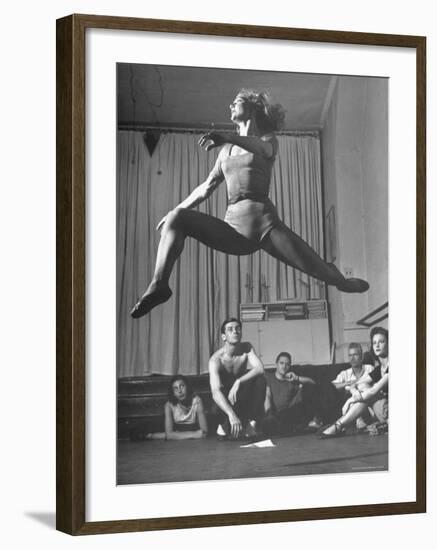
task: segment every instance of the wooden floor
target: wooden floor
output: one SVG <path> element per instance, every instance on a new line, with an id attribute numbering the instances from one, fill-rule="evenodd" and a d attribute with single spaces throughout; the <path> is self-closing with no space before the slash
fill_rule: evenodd
<path id="1" fill-rule="evenodd" d="M 240 443 L 231 441 L 219 442 L 213 437 L 205 440 L 183 441 L 150 441 L 140 442 L 120 441 L 118 445 L 117 484 L 129 484 L 224 479 L 267 477 L 388 470 L 388 435 L 372 436 L 365 434 L 352 434 L 329 440 L 319 440 L 315 434 L 306 434 L 291 437 L 271 439 L 276 447 L 264 448 L 241 448 Z"/>

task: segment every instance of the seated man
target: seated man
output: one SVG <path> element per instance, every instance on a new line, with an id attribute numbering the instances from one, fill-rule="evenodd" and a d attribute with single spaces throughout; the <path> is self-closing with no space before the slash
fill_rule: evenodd
<path id="1" fill-rule="evenodd" d="M 221 327 L 221 332 L 224 345 L 212 355 L 209 362 L 210 385 L 213 398 L 219 409 L 219 423 L 218 434 L 223 438 L 228 437 L 234 439 L 257 437 L 257 425 L 264 415 L 265 388 L 266 384 L 263 374 L 264 368 L 262 363 L 255 353 L 250 343 L 241 341 L 242 335 L 241 321 L 233 317 L 224 321 Z"/>
<path id="2" fill-rule="evenodd" d="M 360 389 L 360 385 L 370 374 L 374 369 L 373 365 L 363 364 L 363 353 L 362 346 L 358 343 L 350 343 L 348 349 L 350 368 L 341 371 L 332 383 L 336 389 L 345 393 L 345 401 L 349 398 L 353 390 Z M 359 429 L 363 429 L 374 420 L 370 411 L 369 412 L 358 418 L 356 422 L 356 427 Z"/>
<path id="3" fill-rule="evenodd" d="M 266 417 L 263 422 L 263 431 L 270 435 L 289 435 L 303 426 L 318 429 L 322 423 L 317 414 L 319 409 L 318 388 L 311 378 L 295 374 L 291 369 L 291 355 L 287 352 L 280 352 L 276 359 L 276 369 L 274 373 L 267 377 L 267 385 L 265 405 Z"/>

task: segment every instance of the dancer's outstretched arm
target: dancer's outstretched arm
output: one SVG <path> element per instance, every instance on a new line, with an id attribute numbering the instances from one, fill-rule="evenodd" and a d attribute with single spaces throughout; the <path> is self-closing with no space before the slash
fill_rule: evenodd
<path id="1" fill-rule="evenodd" d="M 224 176 L 220 166 L 224 154 L 223 149 L 220 152 L 215 165 L 205 181 L 194 189 L 187 198 L 174 208 L 182 208 L 191 209 L 206 200 L 213 192 L 222 181 L 224 181 Z M 156 228 L 158 231 L 166 221 L 167 215 L 161 219 Z"/>
<path id="2" fill-rule="evenodd" d="M 237 146 L 248 151 L 249 152 L 262 155 L 268 158 L 272 157 L 274 153 L 274 148 L 273 143 L 276 139 L 272 133 L 262 137 L 252 136 L 243 136 L 230 132 L 219 133 L 214 131 L 206 134 L 202 135 L 198 142 L 201 147 L 208 151 L 216 147 L 229 143 Z"/>

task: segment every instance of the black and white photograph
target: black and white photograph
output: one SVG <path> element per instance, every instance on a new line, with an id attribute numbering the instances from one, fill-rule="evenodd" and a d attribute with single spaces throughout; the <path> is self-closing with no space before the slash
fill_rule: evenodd
<path id="1" fill-rule="evenodd" d="M 124 485 L 387 471 L 389 463 L 388 357 L 389 351 L 389 259 L 388 140 L 389 78 L 370 75 L 357 76 L 128 63 L 117 63 L 116 252 L 117 485 Z"/>
<path id="2" fill-rule="evenodd" d="M 2 393 L 2 546 L 7 549 L 86 550 L 152 549 L 227 550 L 248 546 L 255 550 L 286 546 L 328 550 L 383 548 L 433 548 L 437 521 L 437 436 L 437 401 L 431 397 L 436 384 L 437 284 L 437 164 L 436 160 L 437 30 L 432 2 L 291 2 L 164 0 L 158 2 L 85 0 L 33 3 L 20 0 L 4 4 L 2 114 L 2 361 L 5 389 Z M 388 335 L 393 371 L 388 384 L 375 393 L 374 373 L 388 370 Z"/>

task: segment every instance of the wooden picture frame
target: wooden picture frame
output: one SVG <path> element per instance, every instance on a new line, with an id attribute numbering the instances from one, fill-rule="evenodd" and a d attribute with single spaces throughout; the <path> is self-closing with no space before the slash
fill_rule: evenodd
<path id="1" fill-rule="evenodd" d="M 57 21 L 57 252 L 57 530 L 74 535 L 264 523 L 415 513 L 426 512 L 426 305 L 426 277 L 425 272 L 426 250 L 426 41 L 425 37 L 225 24 L 86 15 L 71 15 Z M 201 515 L 101 521 L 86 521 L 86 447 L 85 436 L 87 416 L 85 388 L 86 372 L 86 227 L 86 145 L 85 141 L 86 33 L 88 29 L 110 29 L 124 31 L 183 34 L 260 39 L 406 48 L 416 52 L 416 168 L 417 226 L 416 297 L 417 310 L 416 341 L 416 498 L 407 502 L 258 511 Z"/>

